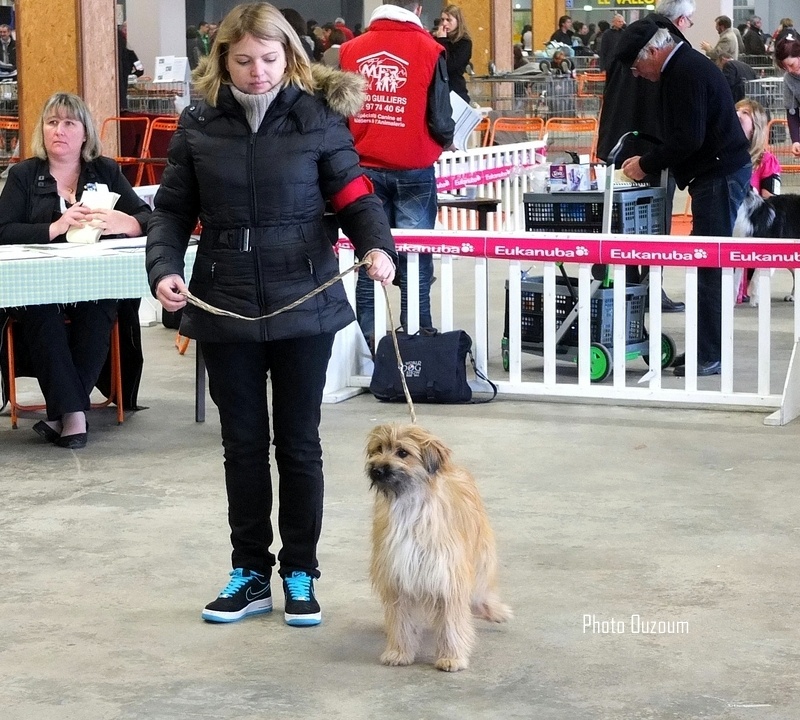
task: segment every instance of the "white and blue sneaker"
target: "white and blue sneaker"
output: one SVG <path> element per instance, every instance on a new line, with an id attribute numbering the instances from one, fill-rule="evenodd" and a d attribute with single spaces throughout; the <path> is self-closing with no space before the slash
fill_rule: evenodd
<path id="1" fill-rule="evenodd" d="M 320 607 L 314 595 L 313 578 L 307 572 L 295 571 L 283 579 L 283 585 L 285 596 L 285 622 L 291 626 L 312 626 L 319 625 L 321 621 L 321 614 Z"/>
<path id="2" fill-rule="evenodd" d="M 230 573 L 231 579 L 216 599 L 205 607 L 201 615 L 203 619 L 210 622 L 223 623 L 234 622 L 242 619 L 247 616 L 271 612 L 273 606 L 269 579 L 259 573 L 241 568 L 235 568 Z"/>

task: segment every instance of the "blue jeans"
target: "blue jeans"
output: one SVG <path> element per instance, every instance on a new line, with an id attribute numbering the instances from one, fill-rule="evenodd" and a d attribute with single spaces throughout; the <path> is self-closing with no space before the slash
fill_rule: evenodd
<path id="1" fill-rule="evenodd" d="M 380 170 L 365 167 L 365 172 L 374 185 L 374 192 L 381 201 L 392 228 L 401 229 L 434 229 L 437 211 L 435 175 L 433 167 L 417 170 Z M 357 319 L 366 338 L 374 334 L 374 294 L 373 283 L 362 266 L 359 273 L 356 290 Z M 419 254 L 419 327 L 428 328 L 433 327 L 430 305 L 430 288 L 433 276 L 433 257 L 429 254 Z M 407 328 L 407 257 L 400 253 L 398 270 L 401 290 L 401 325 Z"/>
<path id="2" fill-rule="evenodd" d="M 692 236 L 714 236 L 731 237 L 738 209 L 750 187 L 751 167 L 750 163 L 729 175 L 698 179 L 692 182 L 688 188 L 692 201 L 693 223 Z M 698 276 L 698 362 L 705 363 L 719 361 L 721 357 L 721 268 L 699 268 Z"/>

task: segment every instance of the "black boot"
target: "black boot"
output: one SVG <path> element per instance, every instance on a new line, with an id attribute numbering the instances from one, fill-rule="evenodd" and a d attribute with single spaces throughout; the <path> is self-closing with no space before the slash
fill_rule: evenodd
<path id="1" fill-rule="evenodd" d="M 676 302 L 668 297 L 662 288 L 662 302 L 661 309 L 662 313 L 677 313 L 685 311 L 685 303 L 681 302 Z"/>

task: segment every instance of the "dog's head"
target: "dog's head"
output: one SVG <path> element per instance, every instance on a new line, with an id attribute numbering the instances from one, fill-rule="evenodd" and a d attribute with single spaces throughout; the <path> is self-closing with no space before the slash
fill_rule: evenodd
<path id="1" fill-rule="evenodd" d="M 775 218 L 775 211 L 761 196 L 755 188 L 751 188 L 749 192 L 745 197 L 738 210 L 732 234 L 733 237 L 768 237 L 769 230 Z"/>
<path id="2" fill-rule="evenodd" d="M 368 437 L 366 451 L 366 472 L 371 481 L 371 487 L 388 496 L 398 496 L 409 491 L 429 484 L 431 480 L 450 459 L 450 451 L 438 438 L 419 426 L 409 425 L 384 424 L 373 428 Z"/>

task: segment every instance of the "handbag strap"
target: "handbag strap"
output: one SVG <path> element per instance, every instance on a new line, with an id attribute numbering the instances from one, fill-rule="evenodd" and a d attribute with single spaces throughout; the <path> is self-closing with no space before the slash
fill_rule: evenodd
<path id="1" fill-rule="evenodd" d="M 485 374 L 478 369 L 474 356 L 471 350 L 469 350 L 468 354 L 476 377 L 488 383 L 491 387 L 493 392 L 492 397 L 478 400 L 474 399 L 470 400 L 470 404 L 481 404 L 490 402 L 495 399 L 498 393 L 498 386 L 490 380 Z"/>

